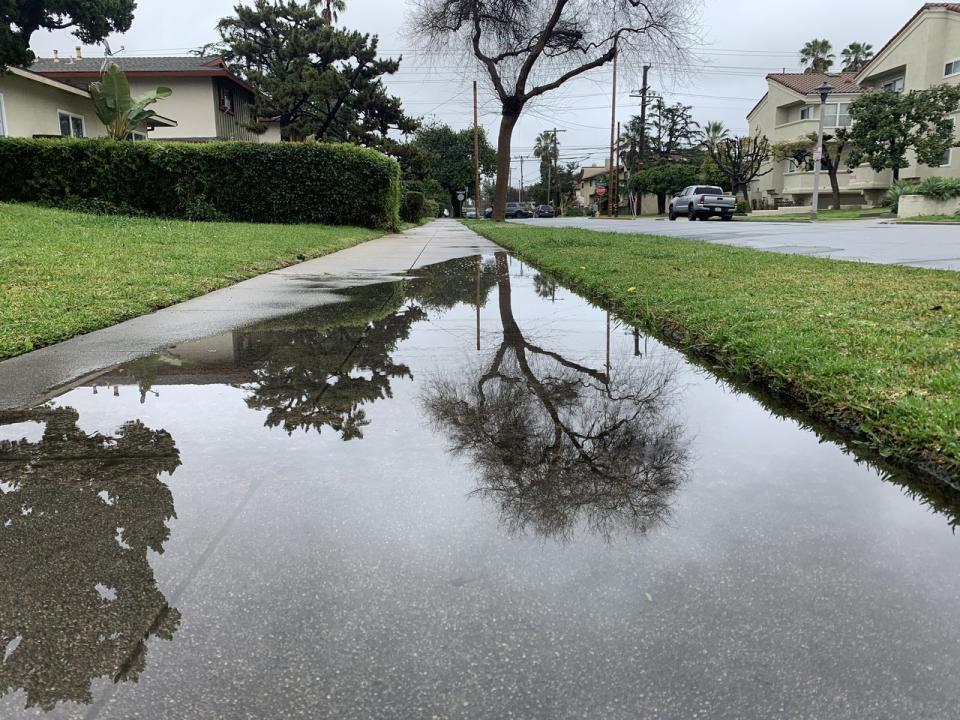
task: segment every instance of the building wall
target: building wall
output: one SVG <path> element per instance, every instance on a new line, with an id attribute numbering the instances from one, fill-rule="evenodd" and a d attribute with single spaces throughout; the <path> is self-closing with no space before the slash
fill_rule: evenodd
<path id="1" fill-rule="evenodd" d="M 861 84 L 870 87 L 879 87 L 891 79 L 900 76 L 904 77 L 904 91 L 925 89 L 938 84 L 960 85 L 960 74 L 944 76 L 944 67 L 946 63 L 960 58 L 960 13 L 935 8 L 924 13 L 872 64 L 867 73 L 859 78 Z M 908 156 L 909 166 L 901 170 L 900 177 L 907 180 L 938 176 L 960 177 L 960 148 L 956 147 L 952 151 L 950 164 L 945 167 L 930 167 L 918 164 L 912 152 Z M 957 134 L 957 144 L 960 145 L 960 112 L 952 114 Z"/>
<path id="2" fill-rule="evenodd" d="M 50 86 L 38 81 L 13 74 L 0 75 L 0 91 L 5 119 L 5 131 L 8 136 L 29 137 L 36 135 L 60 135 L 58 109 L 83 116 L 86 137 L 106 136 L 106 130 L 96 115 L 92 99 Z"/>
<path id="3" fill-rule="evenodd" d="M 132 94 L 137 95 L 152 91 L 162 84 L 170 87 L 173 92 L 170 97 L 161 100 L 151 106 L 158 114 L 177 121 L 177 128 L 158 128 L 151 133 L 151 139 L 198 138 L 215 138 L 217 130 L 214 115 L 216 108 L 213 97 L 213 85 L 212 78 L 173 78 L 131 78 L 129 82 Z"/>
<path id="4" fill-rule="evenodd" d="M 254 125 L 253 100 L 253 95 L 228 80 L 215 77 L 213 82 L 214 106 L 214 114 L 216 129 L 216 137 L 225 140 L 238 140 L 252 142 L 259 142 L 261 136 L 250 128 Z M 221 88 L 233 94 L 233 107 L 231 111 L 226 111 L 220 107 L 220 94 Z"/>

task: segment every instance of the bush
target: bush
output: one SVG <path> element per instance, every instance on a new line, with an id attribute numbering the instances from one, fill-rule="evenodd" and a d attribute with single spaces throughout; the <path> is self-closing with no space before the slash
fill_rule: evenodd
<path id="1" fill-rule="evenodd" d="M 424 200 L 422 217 L 427 218 L 435 218 L 439 217 L 440 211 L 440 206 L 435 200 L 431 199 Z"/>
<path id="2" fill-rule="evenodd" d="M 743 200 L 737 200 L 736 202 L 735 215 L 747 215 L 751 210 L 750 206 L 748 202 Z"/>
<path id="3" fill-rule="evenodd" d="M 948 200 L 960 196 L 960 178 L 929 177 L 920 182 L 918 188 L 919 194 L 941 200 Z"/>
<path id="4" fill-rule="evenodd" d="M 590 209 L 574 205 L 570 205 L 565 207 L 563 214 L 566 217 L 586 217 L 590 215 L 592 211 Z"/>
<path id="5" fill-rule="evenodd" d="M 411 223 L 416 223 L 420 221 L 424 213 L 425 196 L 422 192 L 412 191 L 406 191 L 404 198 L 404 202 L 401 208 L 400 216 L 403 221 Z"/>
<path id="6" fill-rule="evenodd" d="M 888 190 L 883 204 L 890 207 L 893 212 L 897 212 L 899 203 L 900 197 L 904 195 L 918 194 L 919 190 L 919 185 L 915 183 L 901 180 L 899 180 Z"/>
<path id="7" fill-rule="evenodd" d="M 0 200 L 60 205 L 87 201 L 144 214 L 181 218 L 286 223 L 312 223 L 393 228 L 399 224 L 401 183 L 398 163 L 373 150 L 349 145 L 221 142 L 202 144 L 98 140 L 0 138 Z"/>
<path id="8" fill-rule="evenodd" d="M 960 178 L 928 177 L 918 183 L 909 181 L 898 181 L 888 190 L 884 205 L 892 207 L 893 212 L 897 212 L 900 196 L 916 194 L 941 200 L 947 200 L 960 196 Z"/>

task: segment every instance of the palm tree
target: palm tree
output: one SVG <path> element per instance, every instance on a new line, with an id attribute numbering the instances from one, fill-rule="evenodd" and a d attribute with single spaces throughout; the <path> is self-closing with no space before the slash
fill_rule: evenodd
<path id="1" fill-rule="evenodd" d="M 724 139 L 728 137 L 728 130 L 722 121 L 711 121 L 706 124 L 701 132 L 704 144 L 707 148 L 711 148 Z"/>
<path id="2" fill-rule="evenodd" d="M 801 65 L 805 67 L 805 72 L 810 73 L 827 73 L 834 63 L 835 56 L 832 52 L 832 44 L 826 39 L 814 39 L 806 43 L 800 52 Z"/>
<path id="3" fill-rule="evenodd" d="M 541 180 L 546 180 L 549 171 L 556 163 L 558 152 L 558 145 L 553 131 L 543 131 L 536 139 L 533 152 L 534 156 L 540 159 Z"/>
<path id="4" fill-rule="evenodd" d="M 860 72 L 874 56 L 873 46 L 867 43 L 852 42 L 842 51 L 843 69 L 845 72 L 852 71 Z"/>
<path id="5" fill-rule="evenodd" d="M 619 144 L 621 160 L 629 175 L 640 169 L 641 157 L 641 149 L 644 145 L 643 138 L 645 130 L 638 116 L 634 116 L 625 125 L 619 139 Z"/>
<path id="6" fill-rule="evenodd" d="M 332 25 L 336 23 L 339 18 L 339 13 L 346 11 L 346 4 L 345 0 L 324 0 L 325 6 L 321 13 L 321 17 L 325 24 Z"/>

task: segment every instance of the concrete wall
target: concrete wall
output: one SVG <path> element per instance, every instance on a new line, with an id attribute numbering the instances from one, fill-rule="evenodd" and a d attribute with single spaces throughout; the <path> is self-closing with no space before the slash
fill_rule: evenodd
<path id="1" fill-rule="evenodd" d="M 282 141 L 281 134 L 281 129 L 279 125 L 269 125 L 264 133 L 259 136 L 259 143 L 278 143 Z"/>
<path id="2" fill-rule="evenodd" d="M 21 137 L 30 137 L 34 135 L 60 135 L 59 109 L 84 117 L 85 137 L 106 136 L 106 129 L 97 117 L 91 99 L 50 85 L 38 80 L 10 73 L 0 76 L 0 94 L 2 98 L 5 131 L 8 136 Z"/>
<path id="3" fill-rule="evenodd" d="M 158 128 L 149 134 L 152 139 L 191 138 L 215 138 L 217 134 L 214 114 L 216 110 L 212 78 L 179 78 L 174 77 L 158 79 L 131 78 L 129 82 L 134 95 L 142 94 L 153 90 L 160 85 L 166 85 L 174 91 L 170 97 L 159 101 L 151 106 L 158 114 L 177 121 L 178 126 L 173 128 Z"/>
<path id="4" fill-rule="evenodd" d="M 940 200 L 920 195 L 903 195 L 899 200 L 897 216 L 901 218 L 907 218 L 932 215 L 953 215 L 960 211 L 960 197 L 947 200 Z"/>

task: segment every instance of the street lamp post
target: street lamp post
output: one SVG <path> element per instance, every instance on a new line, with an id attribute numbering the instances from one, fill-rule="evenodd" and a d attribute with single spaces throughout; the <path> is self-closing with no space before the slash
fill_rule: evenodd
<path id="1" fill-rule="evenodd" d="M 819 126 L 816 146 L 814 152 L 814 166 L 813 189 L 812 206 L 810 216 L 813 221 L 818 219 L 819 192 L 820 178 L 822 163 L 824 128 L 824 114 L 827 98 L 834 88 L 828 82 L 824 81 L 817 89 L 820 95 L 821 103 L 819 117 Z"/>

